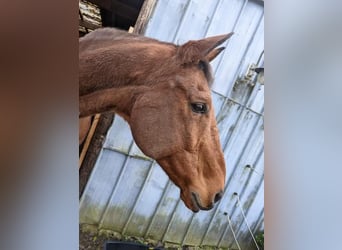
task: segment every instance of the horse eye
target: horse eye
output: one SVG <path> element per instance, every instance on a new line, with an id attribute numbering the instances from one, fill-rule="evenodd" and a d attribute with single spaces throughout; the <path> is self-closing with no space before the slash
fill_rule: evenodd
<path id="1" fill-rule="evenodd" d="M 204 103 L 191 103 L 191 107 L 193 112 L 200 113 L 206 113 L 208 110 L 208 108 L 206 104 Z"/>

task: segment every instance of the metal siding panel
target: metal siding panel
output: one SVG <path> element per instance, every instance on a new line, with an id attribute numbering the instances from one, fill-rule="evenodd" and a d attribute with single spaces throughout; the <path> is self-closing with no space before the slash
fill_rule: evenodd
<path id="1" fill-rule="evenodd" d="M 259 113 L 263 113 L 264 105 L 264 85 L 257 84 L 254 89 L 256 90 L 256 93 L 253 99 L 247 106 L 248 107 L 252 110 Z"/>
<path id="2" fill-rule="evenodd" d="M 184 242 L 185 244 L 189 244 L 202 245 L 203 241 L 205 238 L 209 229 L 211 223 L 214 218 L 216 213 L 216 209 L 213 209 L 209 211 L 200 211 L 199 213 L 195 214 L 194 215 L 190 226 L 189 226 L 187 234 L 185 236 Z"/>
<path id="3" fill-rule="evenodd" d="M 191 218 L 193 214 L 190 210 L 186 208 L 183 202 L 178 202 L 176 209 L 173 215 L 172 219 L 169 223 L 169 225 L 168 229 L 165 234 L 164 240 L 168 242 L 171 242 L 181 244 L 185 233 Z"/>
<path id="4" fill-rule="evenodd" d="M 252 39 L 256 29 L 260 21 L 260 19 L 263 15 L 263 8 L 259 8 L 261 6 L 253 2 L 248 2 L 243 11 L 240 18 L 234 31 L 236 33 L 231 38 L 226 49 L 225 50 L 224 55 L 221 59 L 215 71 L 216 73 L 215 77 L 216 81 L 213 86 L 213 90 L 223 95 L 228 96 L 232 90 L 234 84 L 236 79 L 239 74 L 241 61 L 242 61 Z"/>
<path id="5" fill-rule="evenodd" d="M 246 0 L 224 0 L 219 2 L 218 10 L 212 18 L 212 21 L 207 33 L 207 36 L 211 36 L 219 34 L 224 34 L 232 32 L 236 32 L 236 26 L 240 19 L 243 15 L 243 11 L 248 1 Z M 229 40 L 222 45 L 226 48 L 217 59 L 214 60 L 211 64 L 216 75 L 221 73 L 218 69 L 218 65 L 222 64 L 222 60 L 226 60 L 227 57 L 232 57 L 234 52 L 230 49 L 231 47 L 230 43 L 234 42 L 235 33 Z M 212 89 L 217 92 L 223 95 L 226 95 L 226 91 L 222 90 L 227 86 L 222 86 L 222 81 L 218 80 L 214 82 Z M 228 83 L 224 82 L 224 85 Z"/>
<path id="6" fill-rule="evenodd" d="M 260 117 L 261 116 L 257 114 L 245 109 L 242 113 L 237 123 L 231 136 L 224 149 L 224 154 L 227 168 L 228 172 L 227 179 L 231 178 L 230 177 L 229 173 L 232 174 L 231 166 L 236 166 L 237 162 L 241 156 L 246 145 L 249 140 L 254 128 Z"/>
<path id="7" fill-rule="evenodd" d="M 217 1 L 211 1 L 191 0 L 184 13 L 182 21 L 179 26 L 174 38 L 173 42 L 177 44 L 183 44 L 190 40 L 195 40 L 200 39 L 206 36 L 206 31 L 210 25 L 211 17 L 215 11 L 217 3 Z M 188 25 L 191 24 L 191 26 Z"/>
<path id="8" fill-rule="evenodd" d="M 201 245 L 208 246 L 217 246 L 220 236 L 223 232 L 228 226 L 228 222 L 223 210 L 218 207 L 215 210 L 215 214 L 210 222 L 209 227 L 207 230 L 206 234 L 205 234 Z"/>
<path id="9" fill-rule="evenodd" d="M 133 141 L 133 137 L 131 131 L 127 122 L 121 117 L 117 115 L 116 115 L 114 119 L 113 123 L 109 130 L 103 147 L 116 150 L 124 153 L 128 153 L 130 148 Z"/>
<path id="10" fill-rule="evenodd" d="M 156 164 L 154 164 L 141 192 L 140 196 L 135 205 L 135 209 L 132 213 L 132 216 L 128 222 L 126 233 L 132 235 L 133 232 L 137 233 L 137 225 L 139 226 L 138 230 L 139 234 L 135 236 L 139 236 L 143 237 L 146 233 L 151 222 L 154 214 L 163 195 L 164 190 L 168 182 L 168 177 L 160 167 Z"/>
<path id="11" fill-rule="evenodd" d="M 252 171 L 251 169 L 244 168 L 246 169 L 242 170 L 249 175 L 243 178 L 239 177 L 237 182 L 244 182 L 244 185 L 236 185 L 235 183 L 233 188 L 238 195 L 240 200 L 241 207 L 238 205 L 237 207 L 237 196 L 232 196 L 232 201 L 235 207 L 236 206 L 231 216 L 231 220 L 236 230 L 236 234 L 241 247 L 245 248 L 246 246 L 242 246 L 247 239 L 247 245 L 249 244 L 249 240 L 251 237 L 240 209 L 242 207 L 244 212 L 247 216 L 246 217 L 248 224 L 253 228 L 254 224 L 258 221 L 260 213 L 263 208 L 263 169 L 260 168 L 263 163 L 263 154 L 260 155 L 262 149 L 262 145 L 255 145 L 254 143 L 260 144 L 259 142 L 255 142 L 251 144 L 251 148 L 256 147 L 256 149 L 251 149 L 255 152 L 250 152 L 250 159 L 249 163 L 253 160 L 257 159 L 259 154 L 259 158 L 255 164 L 251 164 L 259 170 Z M 224 245 L 231 245 L 235 242 L 233 242 L 229 231 L 223 237 L 221 244 Z M 240 169 L 244 167 L 245 163 L 242 163 Z M 262 207 L 259 205 L 262 204 Z"/>
<path id="12" fill-rule="evenodd" d="M 121 231 L 123 228 L 136 199 L 147 175 L 151 162 L 140 159 L 133 158 L 128 156 L 123 170 L 111 195 L 110 201 L 104 214 L 101 222 L 101 226 L 105 228 L 110 228 L 114 226 L 115 230 Z"/>
<path id="13" fill-rule="evenodd" d="M 223 149 L 228 142 L 228 141 L 236 128 L 237 123 L 240 116 L 243 111 L 243 107 L 240 105 L 230 100 L 226 100 L 228 101 L 223 105 L 222 109 L 217 117 L 217 123 L 218 129 L 220 133 L 220 141 Z"/>
<path id="14" fill-rule="evenodd" d="M 262 182 L 256 193 L 253 193 L 254 198 L 253 202 L 249 208 L 246 213 L 246 219 L 251 230 L 253 230 L 259 221 L 258 221 L 260 213 L 263 212 L 264 204 L 263 202 L 264 198 L 264 183 Z M 243 222 L 239 228 L 238 235 L 239 242 L 243 242 L 247 245 L 244 247 L 246 247 L 251 243 L 255 245 L 255 244 L 251 235 L 245 222 Z M 245 204 L 244 207 L 246 207 Z"/>
<path id="15" fill-rule="evenodd" d="M 80 201 L 80 223 L 99 224 L 102 215 L 106 207 L 113 189 L 113 184 L 117 181 L 121 168 L 125 161 L 125 156 L 119 153 L 114 152 L 110 150 L 103 149 L 100 154 L 94 168 Z"/>
<path id="16" fill-rule="evenodd" d="M 157 239 L 162 240 L 164 236 L 168 229 L 169 223 L 172 218 L 177 205 L 179 202 L 179 189 L 169 180 L 168 183 L 164 191 L 163 195 L 153 216 L 152 220 L 146 233 L 146 236 Z"/>
<path id="17" fill-rule="evenodd" d="M 174 37 L 181 22 L 188 5 L 192 1 L 186 0 L 159 0 L 153 14 L 150 19 L 147 26 L 146 30 L 145 35 L 151 37 L 164 41 L 170 42 L 174 40 Z"/>
<path id="18" fill-rule="evenodd" d="M 217 117 L 218 117 L 220 111 L 225 101 L 225 97 L 216 93 L 212 91 L 212 100 L 214 108 L 216 118 Z"/>
<path id="19" fill-rule="evenodd" d="M 211 23 L 209 28 L 208 28 L 206 36 L 215 36 L 213 35 L 228 33 L 234 31 L 235 27 L 240 15 L 243 8 L 247 1 L 243 0 L 223 0 L 219 1 L 218 0 L 218 4 L 217 9 L 215 13 L 216 14 L 211 17 Z"/>
<path id="20" fill-rule="evenodd" d="M 240 69 L 239 72 L 239 77 L 243 76 L 247 70 L 249 66 L 253 63 L 257 65 L 260 58 L 260 55 L 263 53 L 264 49 L 264 19 L 263 15 L 262 15 L 260 20 L 255 29 L 255 33 L 252 37 L 250 43 L 247 48 L 244 56 L 240 63 L 241 63 Z"/>
<path id="21" fill-rule="evenodd" d="M 209 211 L 200 211 L 199 213 L 193 214 L 193 216 L 191 219 L 191 223 L 188 228 L 183 240 L 184 244 L 191 245 L 201 245 L 201 244 L 206 233 L 210 222 L 214 214 L 215 210 L 211 210 Z"/>
<path id="22" fill-rule="evenodd" d="M 129 152 L 129 154 L 130 156 L 142 158 L 148 160 L 152 161 L 154 160 L 144 154 L 140 149 L 134 141 L 132 145 L 132 146 Z"/>

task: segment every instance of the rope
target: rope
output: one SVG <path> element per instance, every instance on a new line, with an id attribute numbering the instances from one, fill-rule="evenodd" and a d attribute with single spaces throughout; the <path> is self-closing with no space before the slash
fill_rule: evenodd
<path id="1" fill-rule="evenodd" d="M 228 213 L 226 213 L 229 225 L 230 228 L 233 234 L 233 237 L 239 250 L 241 250 L 241 248 L 237 240 L 234 230 L 233 230 L 231 221 L 229 217 Z"/>
<path id="2" fill-rule="evenodd" d="M 256 246 L 258 250 L 260 250 L 259 246 L 258 245 L 252 232 L 247 220 L 244 212 L 242 208 L 241 203 L 239 197 L 240 196 L 236 193 L 233 194 L 237 197 L 237 202 L 241 211 L 242 215 L 244 219 L 248 229 L 251 235 Z"/>

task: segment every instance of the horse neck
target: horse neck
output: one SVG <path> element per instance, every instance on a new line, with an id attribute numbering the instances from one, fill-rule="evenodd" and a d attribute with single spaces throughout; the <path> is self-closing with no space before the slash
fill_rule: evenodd
<path id="1" fill-rule="evenodd" d="M 121 86 L 123 87 L 110 88 L 98 90 L 88 94 L 79 97 L 79 118 L 90 116 L 100 113 L 114 112 L 122 116 L 125 120 L 129 122 L 130 117 L 130 113 L 132 109 L 134 102 L 135 98 L 141 93 L 148 91 L 148 87 L 144 86 Z"/>
<path id="2" fill-rule="evenodd" d="M 79 102 L 80 108 L 80 117 L 92 115 L 98 113 L 115 112 L 122 116 L 129 121 L 129 114 L 133 104 L 135 95 L 146 90 L 151 81 L 155 81 L 154 76 L 158 75 L 162 64 L 167 64 L 167 57 L 164 56 L 171 53 L 173 49 L 159 44 L 153 47 L 150 42 L 146 44 L 142 42 L 126 43 L 117 42 L 104 48 L 99 48 L 80 54 L 80 74 L 79 78 L 80 90 L 80 98 Z M 159 52 L 164 49 L 164 53 Z"/>
<path id="3" fill-rule="evenodd" d="M 102 89 L 115 88 L 124 86 L 139 85 L 148 83 L 147 78 L 151 78 L 161 70 L 164 63 L 166 67 L 169 67 L 168 62 L 175 50 L 175 46 L 171 46 L 167 44 L 152 42 L 147 39 L 147 41 L 134 41 L 127 39 L 116 41 L 112 41 L 111 45 L 90 50 L 80 53 L 79 70 L 79 83 L 80 95 L 84 95 Z M 107 41 L 103 41 L 102 44 L 107 45 Z"/>

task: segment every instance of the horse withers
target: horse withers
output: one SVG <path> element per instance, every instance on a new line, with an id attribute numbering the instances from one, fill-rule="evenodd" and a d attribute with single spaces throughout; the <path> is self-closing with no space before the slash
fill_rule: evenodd
<path id="1" fill-rule="evenodd" d="M 93 31 L 79 40 L 79 92 L 80 118 L 83 129 L 80 133 L 89 126 L 87 120 L 91 116 L 97 113 L 114 112 L 123 117 L 129 124 L 135 141 L 144 154 L 156 160 L 170 178 L 180 189 L 180 196 L 186 206 L 194 212 L 211 209 L 215 203 L 221 199 L 225 183 L 226 169 L 215 118 L 210 89 L 213 79 L 209 63 L 222 51 L 222 47 L 216 48 L 230 37 L 233 33 L 226 34 L 188 42 L 180 46 L 171 43 L 161 42 L 157 40 L 127 33 L 113 28 L 104 28 Z M 84 135 L 80 137 L 80 143 L 83 139 Z"/>

